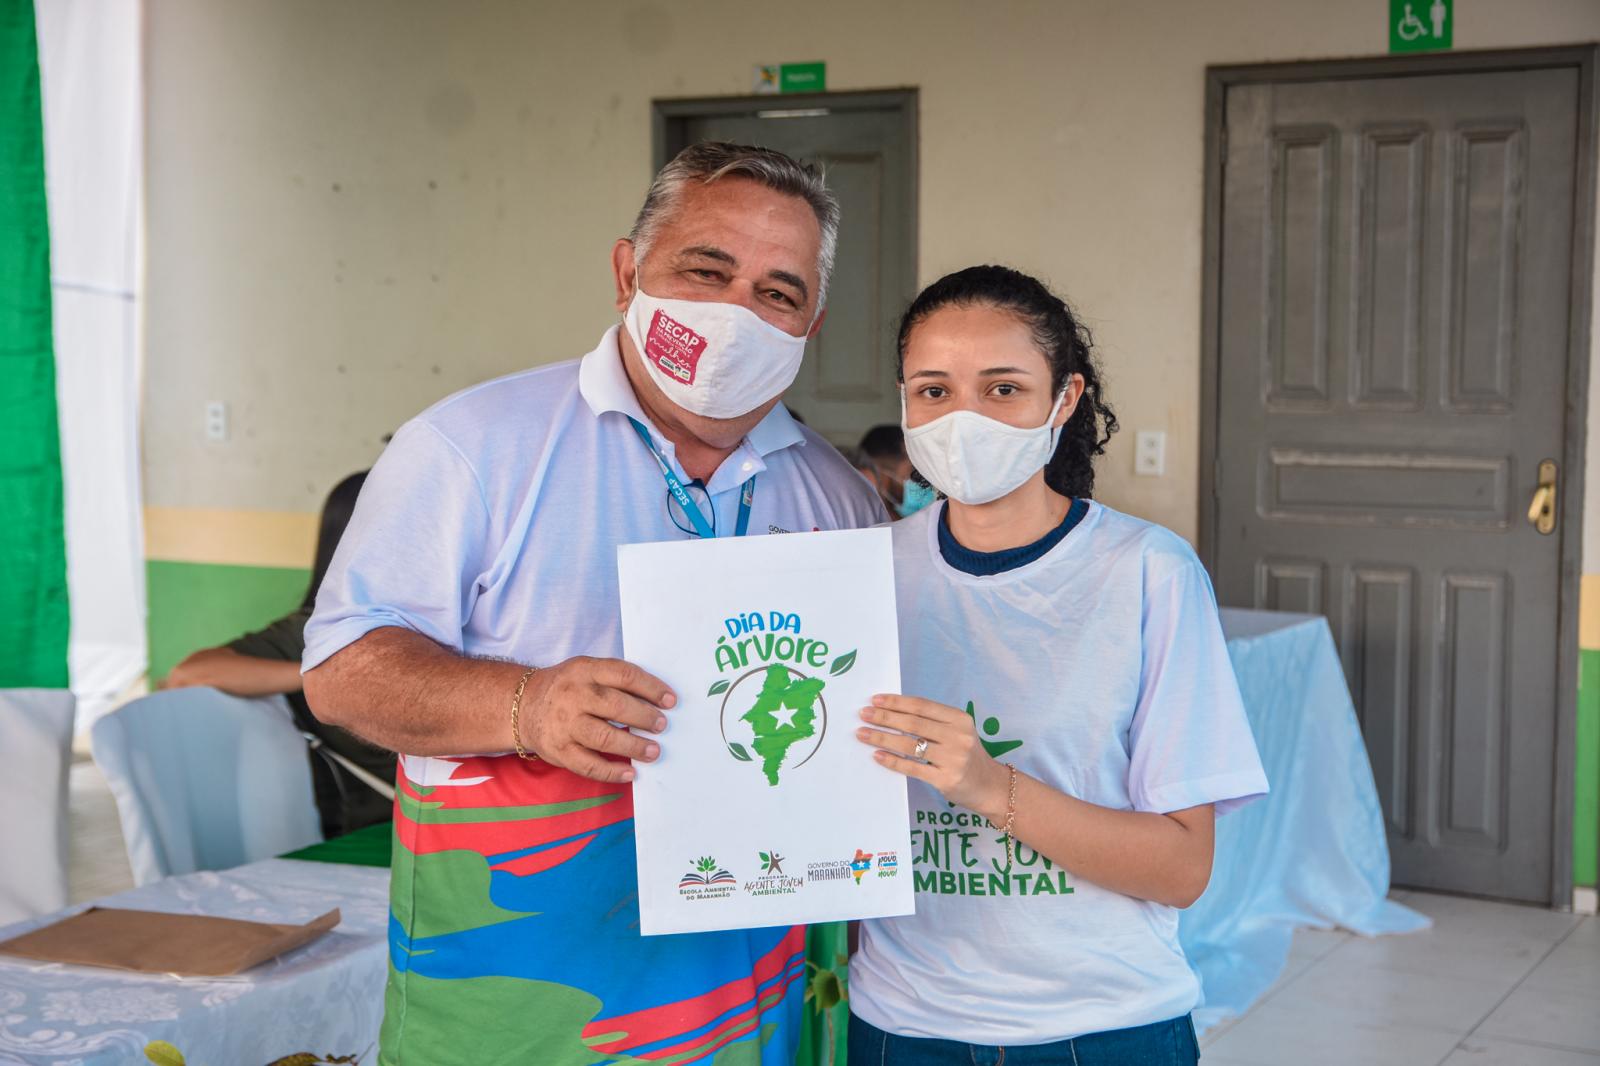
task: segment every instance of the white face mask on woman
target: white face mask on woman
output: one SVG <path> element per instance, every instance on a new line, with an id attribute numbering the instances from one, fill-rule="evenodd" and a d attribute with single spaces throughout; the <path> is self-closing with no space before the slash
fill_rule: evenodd
<path id="1" fill-rule="evenodd" d="M 747 308 L 735 304 L 656 298 L 638 288 L 625 314 L 625 325 L 651 377 L 669 400 L 688 411 L 709 418 L 727 419 L 745 415 L 784 392 L 797 376 L 807 338 L 795 337 L 768 323 Z"/>
<path id="2" fill-rule="evenodd" d="M 1053 425 L 1065 399 L 1065 389 L 1058 397 L 1044 425 L 1033 428 L 1016 427 L 968 410 L 953 411 L 915 429 L 905 424 L 905 395 L 902 387 L 902 425 L 907 453 L 915 469 L 941 493 L 964 504 L 977 505 L 994 501 L 1016 490 L 1049 462 L 1059 438 L 1060 428 Z"/>

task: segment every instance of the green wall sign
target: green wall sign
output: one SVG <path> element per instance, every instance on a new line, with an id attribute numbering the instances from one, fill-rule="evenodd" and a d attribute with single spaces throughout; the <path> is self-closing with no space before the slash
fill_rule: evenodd
<path id="1" fill-rule="evenodd" d="M 1394 53 L 1408 53 L 1451 49 L 1453 45 L 1453 0 L 1389 0 L 1389 52 Z"/>
<path id="2" fill-rule="evenodd" d="M 780 93 L 821 92 L 826 90 L 826 64 L 822 62 L 803 63 L 782 65 L 780 73 Z"/>
<path id="3" fill-rule="evenodd" d="M 753 91 L 758 94 L 777 94 L 821 92 L 826 91 L 826 62 L 807 62 L 772 65 L 759 65 L 755 67 Z"/>

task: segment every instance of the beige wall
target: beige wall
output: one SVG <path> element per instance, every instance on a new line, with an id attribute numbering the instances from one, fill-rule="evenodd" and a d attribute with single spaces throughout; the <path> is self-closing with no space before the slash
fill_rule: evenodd
<path id="1" fill-rule="evenodd" d="M 379 436 L 445 393 L 491 375 L 584 353 L 612 318 L 606 258 L 611 239 L 626 229 L 649 177 L 651 97 L 746 93 L 752 63 L 825 59 L 832 90 L 911 86 L 921 89 L 920 279 L 977 261 L 1000 260 L 1043 275 L 1068 294 L 1095 328 L 1125 430 L 1103 464 L 1102 497 L 1193 537 L 1196 524 L 1204 70 L 1206 65 L 1384 53 L 1387 0 L 1111 0 L 1044 3 L 830 0 L 770 9 L 732 0 L 667 3 L 395 2 L 388 0 L 147 0 L 149 101 L 147 502 L 156 507 L 314 511 L 329 484 L 376 456 Z M 1597 0 L 1456 0 L 1458 49 L 1553 44 L 1600 39 Z M 1133 431 L 1169 432 L 1167 477 L 1131 476 Z M 203 439 L 203 404 L 217 398 L 231 404 L 232 439 L 217 445 Z"/>

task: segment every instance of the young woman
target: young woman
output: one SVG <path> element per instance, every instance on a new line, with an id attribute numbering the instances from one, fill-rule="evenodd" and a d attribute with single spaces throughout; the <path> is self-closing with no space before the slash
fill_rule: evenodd
<path id="1" fill-rule="evenodd" d="M 1034 278 L 986 265 L 944 277 L 917 297 L 902 320 L 898 343 L 907 450 L 915 469 L 947 498 L 893 527 L 902 668 L 908 694 L 877 696 L 859 733 L 883 764 L 910 777 L 917 914 L 865 923 L 851 969 L 851 1066 L 973 1063 L 1167 1066 L 1199 1059 L 1190 1013 L 1199 991 L 1177 940 L 1178 911 L 1198 899 L 1211 874 L 1214 817 L 1268 790 L 1225 649 L 1208 576 L 1187 544 L 1169 531 L 1091 502 L 1094 460 L 1115 427 L 1083 329 L 1067 307 Z"/>

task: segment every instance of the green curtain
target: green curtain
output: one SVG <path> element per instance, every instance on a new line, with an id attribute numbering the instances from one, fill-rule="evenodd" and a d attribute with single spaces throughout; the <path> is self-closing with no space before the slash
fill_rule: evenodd
<path id="1" fill-rule="evenodd" d="M 63 500 L 51 319 L 51 301 L 40 83 L 33 0 L 0 0 L 0 688 L 67 686 L 69 622 Z"/>

